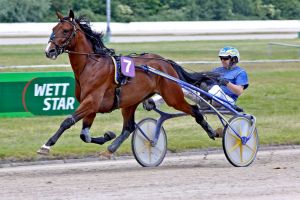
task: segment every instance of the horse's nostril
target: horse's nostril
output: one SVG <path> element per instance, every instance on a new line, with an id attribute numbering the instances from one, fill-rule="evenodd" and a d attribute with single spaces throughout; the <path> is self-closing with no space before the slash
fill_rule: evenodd
<path id="1" fill-rule="evenodd" d="M 55 49 L 51 49 L 47 51 L 45 51 L 45 53 L 48 57 L 49 56 L 56 54 L 56 50 Z"/>
<path id="2" fill-rule="evenodd" d="M 51 49 L 50 48 L 49 53 L 55 53 L 57 51 L 55 49 Z"/>
<path id="3" fill-rule="evenodd" d="M 46 57 L 53 59 L 55 59 L 57 56 L 57 52 L 55 48 L 53 48 L 47 51 L 45 51 Z"/>

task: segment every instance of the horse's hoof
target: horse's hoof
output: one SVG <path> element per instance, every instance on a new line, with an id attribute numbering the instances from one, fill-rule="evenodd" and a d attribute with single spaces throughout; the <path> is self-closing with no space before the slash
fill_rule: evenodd
<path id="1" fill-rule="evenodd" d="M 112 131 L 108 131 L 104 134 L 104 139 L 105 137 L 106 141 L 109 141 L 115 138 L 116 138 L 116 137 L 115 133 L 111 132 Z"/>
<path id="2" fill-rule="evenodd" d="M 125 130 L 125 131 L 121 133 L 122 134 L 118 136 L 107 148 L 108 151 L 112 153 L 116 152 L 116 151 L 124 141 L 128 138 L 131 133 L 129 131 Z"/>
<path id="3" fill-rule="evenodd" d="M 156 107 L 155 104 L 154 100 L 151 98 L 148 99 L 143 102 L 143 108 L 148 111 L 150 111 L 154 109 Z"/>
<path id="4" fill-rule="evenodd" d="M 81 140 L 87 143 L 90 143 L 91 141 L 91 137 L 88 135 L 84 134 L 80 134 L 80 136 Z"/>
<path id="5" fill-rule="evenodd" d="M 49 155 L 50 151 L 50 149 L 49 148 L 41 147 L 37 152 L 38 154 L 45 155 Z"/>
<path id="6" fill-rule="evenodd" d="M 111 159 L 113 157 L 113 153 L 112 153 L 108 151 L 103 151 L 105 152 L 100 152 L 99 155 L 101 157 L 103 157 L 107 159 Z"/>

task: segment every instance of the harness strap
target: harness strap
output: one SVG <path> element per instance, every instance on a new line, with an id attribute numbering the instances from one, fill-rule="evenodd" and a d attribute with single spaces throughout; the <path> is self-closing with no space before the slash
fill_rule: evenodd
<path id="1" fill-rule="evenodd" d="M 115 92 L 113 105 L 110 111 L 111 112 L 116 109 L 118 109 L 120 104 L 120 100 L 121 86 L 122 86 L 120 82 L 118 80 L 118 68 L 116 59 L 112 56 L 110 56 L 113 62 L 115 71 L 114 76 L 114 80 L 117 85 L 115 89 Z"/>
<path id="2" fill-rule="evenodd" d="M 120 104 L 120 100 L 121 86 L 119 83 L 115 89 L 115 92 L 114 101 L 111 111 L 116 110 L 114 109 L 119 109 Z"/>
<path id="3" fill-rule="evenodd" d="M 116 84 L 119 84 L 118 77 L 118 69 L 116 59 L 112 56 L 110 56 L 113 62 L 115 71 L 114 75 L 114 79 Z"/>

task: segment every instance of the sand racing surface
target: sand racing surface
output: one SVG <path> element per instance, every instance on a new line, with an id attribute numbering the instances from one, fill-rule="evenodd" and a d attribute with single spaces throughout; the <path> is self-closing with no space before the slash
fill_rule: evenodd
<path id="1" fill-rule="evenodd" d="M 102 160 L 96 161 L 24 166 L 0 168 L 0 199 L 9 199 L 13 200 L 26 199 L 59 199 L 63 200 L 70 199 L 173 199 L 266 199 L 281 199 L 300 199 L 300 146 L 295 146 L 282 149 L 270 148 L 259 151 L 256 160 L 248 167 L 240 168 L 234 167 L 227 161 L 223 152 L 212 152 L 207 155 L 205 152 L 192 152 L 173 155 L 168 153 L 161 166 L 154 168 L 143 168 L 132 158 L 120 158 L 116 160 Z"/>

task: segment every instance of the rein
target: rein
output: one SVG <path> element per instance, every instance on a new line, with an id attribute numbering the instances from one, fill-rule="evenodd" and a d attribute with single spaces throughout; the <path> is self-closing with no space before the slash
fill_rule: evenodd
<path id="1" fill-rule="evenodd" d="M 95 53 L 90 53 L 80 52 L 65 50 L 65 52 L 69 54 L 86 55 L 90 58 L 97 62 L 101 62 L 100 61 L 92 57 L 93 56 L 100 56 L 103 54 Z M 175 63 L 174 61 L 168 59 L 162 58 L 160 58 L 148 57 L 149 58 L 139 57 L 144 54 L 133 54 L 135 55 L 130 54 L 129 56 L 128 54 L 128 57 L 135 58 L 143 59 L 150 60 L 148 59 L 157 60 L 161 60 L 167 62 L 171 64 L 174 62 Z M 207 74 L 205 74 L 208 79 L 215 81 L 215 77 Z M 196 84 L 200 81 L 198 81 L 193 84 Z M 182 65 L 181 67 L 183 68 Z"/>
<path id="2" fill-rule="evenodd" d="M 64 51 L 64 52 L 69 54 L 73 54 L 86 55 L 97 55 L 99 54 L 93 53 L 91 53 L 79 52 L 67 50 Z"/>
<path id="3" fill-rule="evenodd" d="M 87 57 L 97 62 L 101 62 L 93 57 L 91 56 L 99 56 L 102 54 L 92 53 L 79 52 L 66 50 L 63 52 L 70 54 L 84 55 L 89 56 Z"/>

